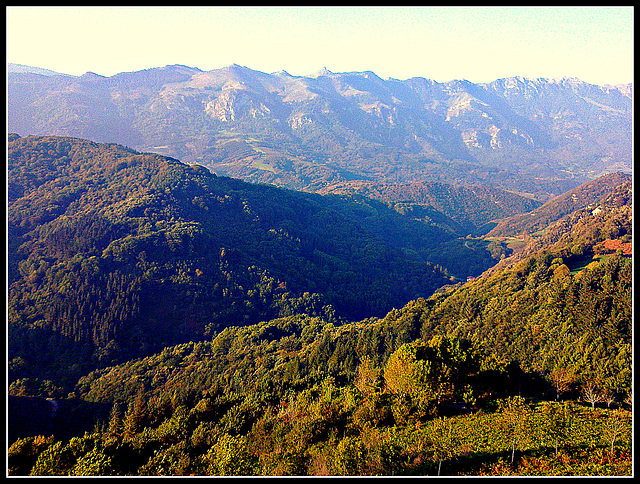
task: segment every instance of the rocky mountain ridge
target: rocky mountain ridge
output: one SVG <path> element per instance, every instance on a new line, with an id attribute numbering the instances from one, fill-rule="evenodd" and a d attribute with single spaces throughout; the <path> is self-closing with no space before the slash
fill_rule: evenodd
<path id="1" fill-rule="evenodd" d="M 576 79 L 531 79 L 515 77 L 480 85 L 461 79 L 442 83 L 424 78 L 383 80 L 371 71 L 336 73 L 323 69 L 310 76 L 293 76 L 284 71 L 269 74 L 235 65 L 209 71 L 175 65 L 104 77 L 89 73 L 77 77 L 8 73 L 8 131 L 26 134 L 64 135 L 125 144 L 137 150 L 173 156 L 187 162 L 203 164 L 216 173 L 313 192 L 331 183 L 358 180 L 380 182 L 408 182 L 423 181 L 496 186 L 545 200 L 609 171 L 631 172 L 631 132 L 632 86 L 595 86 Z"/>

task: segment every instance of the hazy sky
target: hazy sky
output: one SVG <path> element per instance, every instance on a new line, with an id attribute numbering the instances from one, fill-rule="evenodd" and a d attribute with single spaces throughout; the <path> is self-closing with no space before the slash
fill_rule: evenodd
<path id="1" fill-rule="evenodd" d="M 376 7 L 330 8 L 326 7 L 230 8 L 213 7 L 193 8 L 165 7 L 7 7 L 7 62 L 36 66 L 76 76 L 90 71 L 106 76 L 170 64 L 182 64 L 206 70 L 217 69 L 234 63 L 267 73 L 284 70 L 293 75 L 308 75 L 324 67 L 334 72 L 370 70 L 383 78 L 405 79 L 417 76 L 442 82 L 454 79 L 487 82 L 508 76 L 543 77 L 576 77 L 594 84 L 631 83 L 633 74 L 633 8 L 584 7 L 478 8 Z"/>

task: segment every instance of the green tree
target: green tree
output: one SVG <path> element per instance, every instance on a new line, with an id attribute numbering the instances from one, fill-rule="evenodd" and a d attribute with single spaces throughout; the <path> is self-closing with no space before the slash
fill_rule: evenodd
<path id="1" fill-rule="evenodd" d="M 259 462 L 257 457 L 252 451 L 245 436 L 232 436 L 228 434 L 223 434 L 209 451 L 207 457 L 210 463 L 211 474 L 228 476 L 257 475 L 259 468 Z"/>
<path id="2" fill-rule="evenodd" d="M 117 443 L 121 440 L 123 436 L 124 426 L 122 415 L 119 404 L 115 401 L 111 410 L 107 429 L 104 435 L 105 439 L 105 443 L 109 444 L 113 444 Z"/>
<path id="3" fill-rule="evenodd" d="M 435 400 L 437 394 L 432 390 L 429 380 L 429 375 L 431 371 L 431 362 L 420 358 L 420 350 L 424 344 L 421 340 L 416 342 L 404 344 L 390 356 L 384 370 L 384 378 L 387 391 L 396 396 L 396 403 L 392 408 L 393 415 L 397 422 L 403 424 L 410 419 L 419 419 L 429 413 L 429 408 Z"/>
<path id="4" fill-rule="evenodd" d="M 570 405 L 567 403 L 561 404 L 545 401 L 542 406 L 543 428 L 545 435 L 553 442 L 556 456 L 559 450 L 559 446 L 565 445 L 570 439 L 573 415 Z"/>
<path id="5" fill-rule="evenodd" d="M 190 433 L 189 422 L 190 424 L 189 412 L 185 405 L 179 405 L 174 411 L 172 416 L 164 420 L 155 430 L 155 434 L 162 442 L 170 444 L 175 444 L 188 438 Z"/>
<path id="6" fill-rule="evenodd" d="M 57 476 L 66 475 L 70 469 L 75 463 L 76 459 L 71 450 L 60 441 L 58 441 L 45 449 L 38 457 L 30 473 L 33 476 Z"/>
<path id="7" fill-rule="evenodd" d="M 40 454 L 55 442 L 54 437 L 35 436 L 33 437 L 20 438 L 11 444 L 8 450 L 8 475 L 28 475 L 35 464 Z"/>
<path id="8" fill-rule="evenodd" d="M 144 427 L 146 415 L 146 402 L 143 388 L 140 388 L 134 399 L 129 405 L 124 417 L 123 428 L 124 438 L 129 439 L 141 432 Z"/>
<path id="9" fill-rule="evenodd" d="M 395 394 L 402 401 L 416 392 L 420 383 L 421 371 L 421 366 L 416 359 L 416 344 L 404 344 L 389 357 L 384 369 L 384 379 L 386 387 L 390 393 Z"/>
<path id="10" fill-rule="evenodd" d="M 504 438 L 508 442 L 511 449 L 511 462 L 514 466 L 516 451 L 529 439 L 528 418 L 530 414 L 530 409 L 523 397 L 515 396 L 499 401 L 500 418 L 499 422 Z"/>
<path id="11" fill-rule="evenodd" d="M 481 367 L 481 356 L 479 351 L 468 341 L 436 335 L 427 342 L 420 340 L 404 344 L 389 357 L 384 372 L 384 377 L 387 388 L 392 394 L 397 394 L 401 403 L 410 397 L 426 406 L 440 403 L 443 398 L 456 395 L 461 396 L 466 393 L 468 398 L 473 398 L 469 388 L 469 377 L 479 372 Z"/>
<path id="12" fill-rule="evenodd" d="M 359 390 L 362 395 L 366 397 L 370 395 L 379 388 L 380 378 L 380 369 L 375 365 L 370 357 L 364 357 L 357 368 L 355 381 L 354 382 L 355 387 Z"/>
<path id="13" fill-rule="evenodd" d="M 360 438 L 356 436 L 347 436 L 341 440 L 336 447 L 334 454 L 332 466 L 333 473 L 338 475 L 349 476 L 360 475 L 366 463 L 366 450 Z"/>
<path id="14" fill-rule="evenodd" d="M 186 475 L 190 472 L 191 458 L 188 452 L 188 444 L 185 440 L 176 444 L 163 448 L 157 449 L 149 459 L 139 470 L 139 475 L 176 476 Z"/>
<path id="15" fill-rule="evenodd" d="M 461 440 L 455 430 L 452 419 L 440 417 L 431 421 L 427 428 L 427 435 L 433 451 L 434 456 L 438 462 L 438 468 L 437 475 L 440 476 L 443 461 L 452 458 L 456 455 L 461 444 Z"/>
<path id="16" fill-rule="evenodd" d="M 79 458 L 69 473 L 70 475 L 79 476 L 104 476 L 111 475 L 113 470 L 112 458 L 104 453 L 103 448 L 95 447 Z"/>

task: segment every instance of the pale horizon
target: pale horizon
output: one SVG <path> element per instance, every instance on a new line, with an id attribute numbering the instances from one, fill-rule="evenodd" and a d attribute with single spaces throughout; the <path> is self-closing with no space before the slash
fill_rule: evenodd
<path id="1" fill-rule="evenodd" d="M 105 76 L 178 64 L 209 71 L 235 64 L 266 73 L 285 71 L 294 76 L 309 76 L 325 67 L 334 73 L 370 71 L 382 78 L 404 79 L 422 77 L 441 82 L 463 79 L 481 84 L 508 77 L 557 79 L 572 78 L 599 85 L 629 84 L 633 82 L 633 7 L 589 7 L 476 7 L 342 7 L 202 7 L 196 8 L 162 7 L 7 7 L 7 62 L 46 69 L 75 76 L 90 72 Z"/>

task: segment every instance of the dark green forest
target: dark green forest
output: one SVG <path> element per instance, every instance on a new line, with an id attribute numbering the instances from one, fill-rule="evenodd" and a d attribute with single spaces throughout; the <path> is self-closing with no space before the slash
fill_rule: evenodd
<path id="1" fill-rule="evenodd" d="M 226 326 L 254 323 L 265 319 L 299 313 L 354 319 L 381 315 L 415 297 L 427 296 L 452 278 L 423 256 L 455 238 L 440 228 L 409 220 L 380 204 L 299 193 L 212 175 L 208 170 L 156 155 L 139 154 L 123 147 L 65 138 L 28 137 L 9 142 L 9 298 L 10 356 L 25 358 L 27 368 L 35 368 L 48 377 L 68 375 L 71 382 L 92 366 L 109 364 L 161 350 L 164 346 L 210 335 Z M 492 264 L 488 251 L 469 251 L 478 272 Z"/>
<path id="2" fill-rule="evenodd" d="M 323 193 L 361 195 L 387 203 L 396 210 L 414 218 L 437 221 L 462 235 L 473 234 L 482 235 L 495 226 L 495 220 L 504 219 L 517 214 L 523 216 L 541 206 L 542 202 L 508 191 L 485 185 L 467 186 L 433 182 L 393 183 L 378 183 L 357 181 L 332 184 L 319 191 Z"/>
<path id="3" fill-rule="evenodd" d="M 631 475 L 632 335 L 632 258 L 625 250 L 610 248 L 632 243 L 632 183 L 628 179 L 589 206 L 574 211 L 526 239 L 527 244 L 512 254 L 494 241 L 473 241 L 440 225 L 403 214 L 386 203 L 359 196 L 323 196 L 243 183 L 170 158 L 70 138 L 10 137 L 8 167 L 8 322 L 9 394 L 45 404 L 48 397 L 62 403 L 53 422 L 93 417 L 73 435 L 56 432 L 56 425 L 42 424 L 45 431 L 14 435 L 8 449 L 8 472 L 12 475 Z M 446 245 L 458 251 L 451 256 L 478 278 L 462 284 L 458 270 L 433 262 Z"/>

